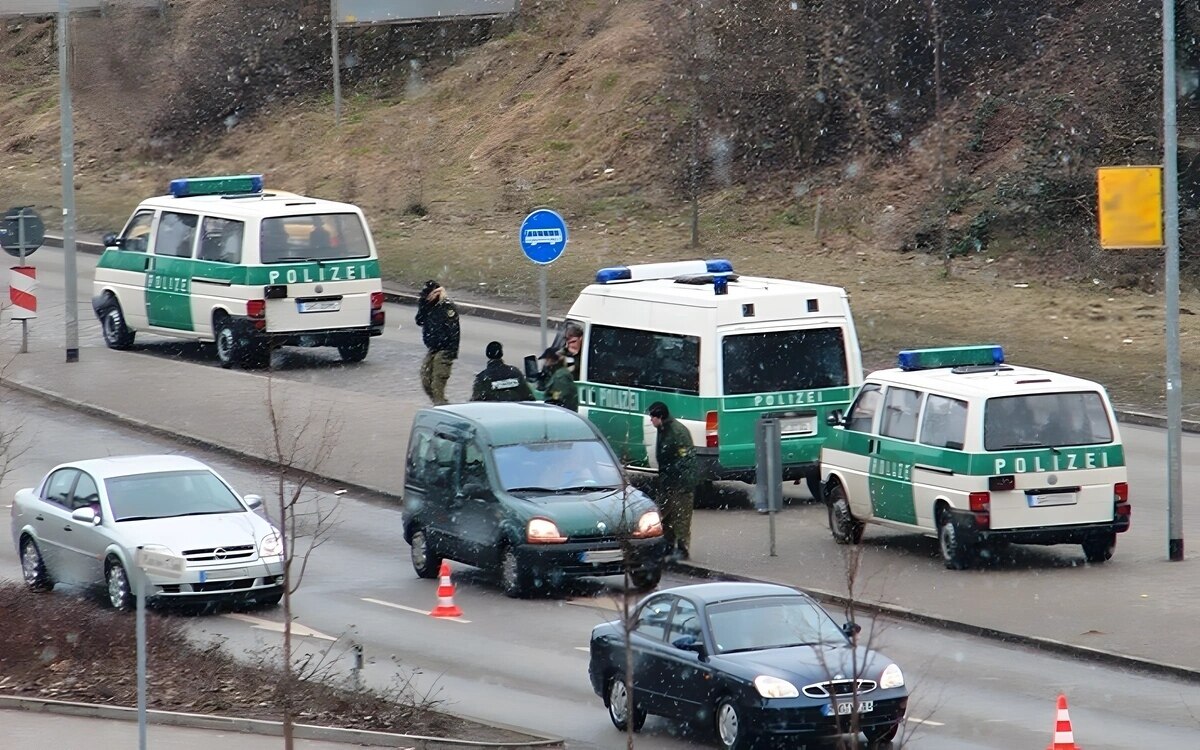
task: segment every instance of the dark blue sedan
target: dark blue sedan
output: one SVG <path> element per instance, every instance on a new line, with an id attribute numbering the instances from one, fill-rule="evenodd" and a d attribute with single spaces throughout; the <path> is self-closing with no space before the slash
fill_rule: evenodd
<path id="1" fill-rule="evenodd" d="M 768 584 L 722 582 L 675 587 L 645 597 L 631 615 L 632 661 L 627 660 L 625 629 L 619 620 L 599 625 L 591 631 L 589 672 L 594 691 L 603 698 L 615 727 L 640 729 L 649 713 L 713 728 L 723 748 L 741 750 L 761 737 L 785 738 L 790 746 L 842 734 L 862 732 L 872 747 L 893 740 L 905 716 L 908 694 L 900 668 L 884 655 L 855 644 L 859 627 L 851 622 L 840 626 L 809 596 L 788 587 Z M 627 686 L 626 665 L 633 663 L 632 701 Z"/>

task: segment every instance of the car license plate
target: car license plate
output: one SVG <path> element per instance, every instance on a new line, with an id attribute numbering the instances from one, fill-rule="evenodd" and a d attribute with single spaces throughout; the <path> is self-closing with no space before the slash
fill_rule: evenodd
<path id="1" fill-rule="evenodd" d="M 1040 507 L 1070 505 L 1077 504 L 1078 496 L 1077 492 L 1067 492 L 1065 493 L 1055 493 L 1039 494 L 1027 493 L 1027 499 L 1029 507 Z"/>
<path id="2" fill-rule="evenodd" d="M 209 580 L 235 579 L 248 577 L 248 568 L 232 568 L 230 569 L 223 569 L 207 571 L 200 571 L 200 582 L 203 583 Z"/>
<path id="3" fill-rule="evenodd" d="M 815 417 L 798 417 L 796 418 L 787 418 L 780 420 L 780 429 L 781 435 L 806 435 L 815 434 Z"/>
<path id="4" fill-rule="evenodd" d="M 836 711 L 837 715 L 850 715 L 854 713 L 855 705 L 853 702 L 836 702 Z M 857 708 L 859 714 L 873 712 L 873 700 L 858 701 Z M 821 708 L 825 716 L 832 716 L 834 711 L 828 703 Z"/>
<path id="5" fill-rule="evenodd" d="M 619 549 L 613 550 L 597 550 L 585 551 L 580 554 L 581 561 L 585 563 L 598 564 L 623 561 L 624 557 L 623 551 Z"/>
<path id="6" fill-rule="evenodd" d="M 300 313 L 340 311 L 340 300 L 332 299 L 328 300 L 316 300 L 302 301 L 298 302 L 298 308 Z"/>

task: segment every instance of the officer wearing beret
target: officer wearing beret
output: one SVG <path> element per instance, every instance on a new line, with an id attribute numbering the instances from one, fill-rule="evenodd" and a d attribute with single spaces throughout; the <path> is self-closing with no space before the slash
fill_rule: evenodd
<path id="1" fill-rule="evenodd" d="M 551 404 L 555 404 L 577 412 L 579 405 L 577 390 L 575 382 L 565 364 L 561 353 L 553 347 L 549 347 L 543 353 L 540 359 L 545 362 L 542 377 L 544 385 L 544 401 Z"/>

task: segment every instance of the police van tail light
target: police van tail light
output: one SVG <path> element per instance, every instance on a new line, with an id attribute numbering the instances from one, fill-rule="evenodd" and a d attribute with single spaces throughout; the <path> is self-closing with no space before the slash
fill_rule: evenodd
<path id="1" fill-rule="evenodd" d="M 382 291 L 371 292 L 370 298 L 371 316 L 371 325 L 379 327 L 384 326 L 385 314 L 383 310 L 384 299 L 384 295 Z"/>
<path id="2" fill-rule="evenodd" d="M 1128 485 L 1124 482 L 1119 482 L 1114 485 L 1114 519 L 1118 525 L 1118 530 L 1124 530 L 1129 527 L 1131 516 L 1131 507 L 1128 500 Z"/>
<path id="3" fill-rule="evenodd" d="M 247 301 L 247 316 L 254 321 L 255 328 L 263 328 L 265 324 L 266 301 L 261 299 Z"/>
<path id="4" fill-rule="evenodd" d="M 987 528 L 990 524 L 990 493 L 986 492 L 973 492 L 969 494 L 969 508 L 975 515 L 976 526 L 982 528 Z"/>
<path id="5" fill-rule="evenodd" d="M 718 421 L 718 412 L 714 411 L 708 411 L 705 417 L 705 445 L 709 448 L 715 448 L 719 447 Z"/>

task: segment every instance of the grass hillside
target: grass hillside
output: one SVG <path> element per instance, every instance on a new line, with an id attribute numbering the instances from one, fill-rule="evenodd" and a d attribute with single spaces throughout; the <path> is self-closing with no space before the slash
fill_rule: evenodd
<path id="1" fill-rule="evenodd" d="M 802 3 L 732 0 L 695 5 L 677 0 L 525 0 L 515 20 L 343 30 L 343 121 L 334 123 L 326 2 L 271 0 L 194 0 L 171 3 L 164 16 L 122 13 L 72 22 L 78 222 L 85 232 L 119 227 L 142 196 L 161 193 L 172 176 L 262 171 L 271 187 L 359 203 L 368 212 L 388 277 L 405 286 L 436 276 L 458 294 L 536 305 L 537 273 L 518 249 L 516 231 L 528 210 L 545 205 L 564 213 L 573 235 L 567 254 L 550 268 L 552 307 L 561 312 L 599 266 L 700 256 L 729 256 L 739 271 L 817 280 L 848 287 L 870 366 L 886 364 L 901 346 L 996 340 L 1019 362 L 1072 369 L 1106 382 L 1120 401 L 1161 409 L 1163 314 L 1161 253 L 1099 251 L 1095 234 L 1094 168 L 1100 164 L 1156 163 L 1160 155 L 1157 3 L 1149 0 L 1047 0 L 1018 4 L 945 0 L 932 20 L 926 4 Z M 35 205 L 49 218 L 59 215 L 57 64 L 52 19 L 19 19 L 0 28 L 0 202 Z M 1194 14 L 1180 9 L 1181 155 L 1185 209 L 1193 190 Z M 1186 309 L 1200 309 L 1187 251 L 1194 231 L 1190 209 L 1184 213 Z M 699 248 L 690 247 L 692 194 L 699 208 Z M 1194 317 L 1185 315 L 1183 334 L 1194 335 Z M 1186 367 L 1200 364 L 1185 345 Z"/>

